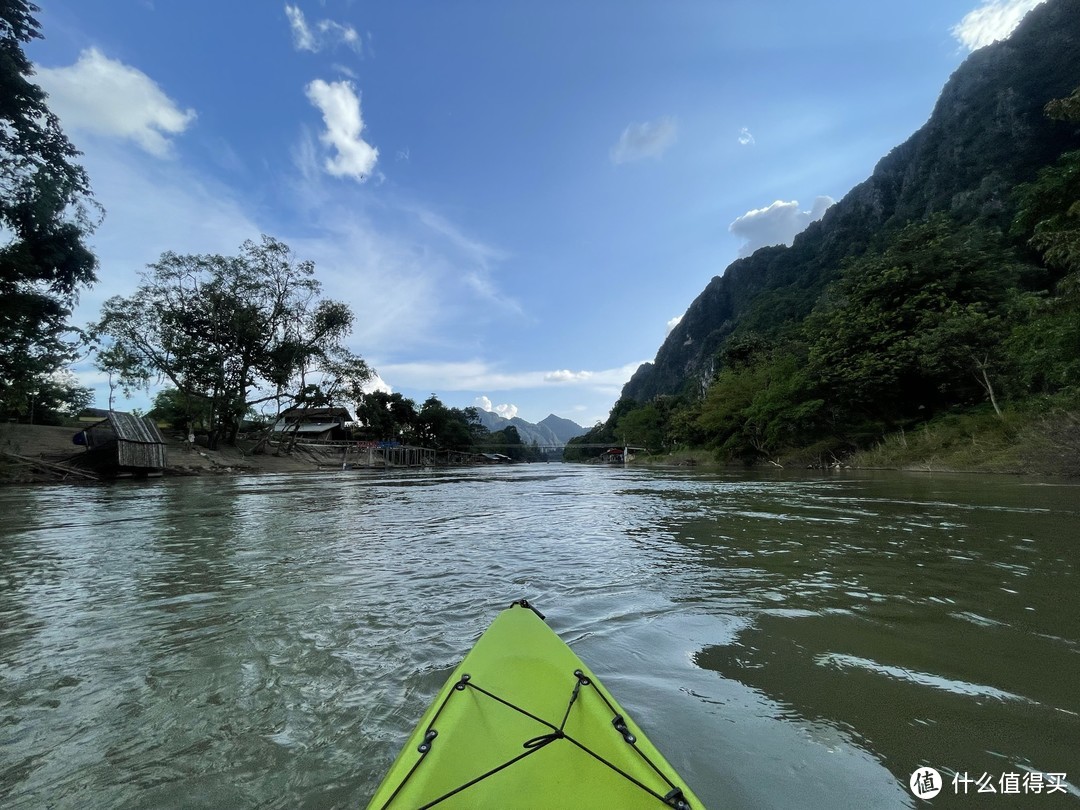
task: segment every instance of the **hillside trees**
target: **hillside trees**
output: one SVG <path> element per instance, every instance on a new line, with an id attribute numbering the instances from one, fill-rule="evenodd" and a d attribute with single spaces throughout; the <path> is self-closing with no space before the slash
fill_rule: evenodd
<path id="1" fill-rule="evenodd" d="M 710 387 L 698 411 L 696 426 L 709 444 L 726 457 L 748 460 L 773 457 L 815 436 L 823 404 L 805 371 L 806 349 L 802 344 L 785 343 L 762 350 L 742 362 L 728 362 Z"/>
<path id="2" fill-rule="evenodd" d="M 0 0 L 0 232 L 3 243 L 0 247 L 0 408 L 21 413 L 38 390 L 50 387 L 49 374 L 73 359 L 75 349 L 66 337 L 70 330 L 68 322 L 80 288 L 95 281 L 96 259 L 84 243 L 101 211 L 94 202 L 87 173 L 76 161 L 79 153 L 62 132 L 59 121 L 46 104 L 46 94 L 29 79 L 34 72 L 22 46 L 41 36 L 35 14 L 40 8 L 25 0 Z"/>
<path id="3" fill-rule="evenodd" d="M 1021 384 L 1030 392 L 1043 395 L 1080 396 L 1080 152 L 1071 152 L 1064 155 L 1053 165 L 1041 171 L 1035 181 L 1019 188 L 1020 208 L 1014 224 L 1014 234 L 1037 252 L 1051 272 L 1050 279 L 1052 287 L 1048 294 L 1029 303 L 1028 320 L 1011 336 L 1009 348 L 1017 358 Z M 1080 109 L 1075 109 L 1072 120 L 1080 120 Z M 1077 105 L 1079 91 L 1068 99 Z"/>
<path id="4" fill-rule="evenodd" d="M 352 329 L 353 315 L 345 303 L 318 298 L 321 290 L 310 261 L 297 262 L 286 244 L 265 235 L 259 243 L 245 241 L 238 256 L 163 254 L 157 263 L 150 265 L 133 296 L 109 298 L 93 331 L 99 340 L 112 342 L 107 348 L 120 367 L 113 369 L 121 382 L 157 375 L 170 381 L 179 393 L 179 401 L 191 403 L 193 417 L 202 410 L 209 414 L 211 448 L 223 440 L 234 443 L 241 418 L 256 404 L 275 400 L 279 407 L 300 405 L 323 406 L 342 401 L 356 402 L 371 372 L 362 359 L 347 349 L 343 342 Z"/>
<path id="5" fill-rule="evenodd" d="M 849 264 L 805 329 L 810 339 L 809 370 L 839 421 L 855 424 L 861 421 L 892 426 L 911 418 L 924 418 L 955 403 L 969 405 L 985 396 L 996 403 L 991 372 L 1005 361 L 1001 347 L 1009 332 L 1007 322 L 1021 270 L 995 233 L 972 226 L 958 228 L 943 214 L 901 230 L 883 251 L 865 255 Z"/>

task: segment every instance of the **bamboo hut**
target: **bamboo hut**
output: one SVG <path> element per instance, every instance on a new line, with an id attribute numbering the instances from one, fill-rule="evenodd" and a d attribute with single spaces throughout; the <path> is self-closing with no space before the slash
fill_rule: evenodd
<path id="1" fill-rule="evenodd" d="M 87 447 L 87 456 L 84 463 L 96 470 L 118 476 L 160 476 L 167 465 L 165 440 L 157 426 L 149 417 L 139 417 L 129 413 L 110 411 L 106 418 L 75 435 L 74 442 Z"/>

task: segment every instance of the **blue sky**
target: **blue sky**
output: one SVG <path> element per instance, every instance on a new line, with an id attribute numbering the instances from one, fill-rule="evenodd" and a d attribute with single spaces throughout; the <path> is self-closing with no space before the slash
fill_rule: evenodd
<path id="1" fill-rule="evenodd" d="M 77 321 L 92 321 L 105 297 L 132 292 L 142 269 L 165 251 L 235 253 L 243 241 L 271 233 L 314 262 L 326 296 L 347 301 L 358 317 L 350 347 L 367 359 L 387 387 L 421 401 L 434 391 L 448 406 L 480 406 L 536 422 L 552 412 L 588 426 L 605 417 L 635 367 L 653 358 L 670 327 L 714 275 L 757 246 L 784 242 L 871 173 L 876 162 L 926 121 L 943 84 L 969 51 L 1007 34 L 1036 0 L 912 0 L 905 2 L 747 0 L 523 3 L 219 0 L 38 0 L 44 39 L 26 48 L 68 134 L 79 149 L 106 218 L 91 240 L 100 261 L 99 284 L 82 295 Z M 105 382 L 84 367 L 78 373 L 107 405 Z M 116 407 L 146 407 L 146 394 Z"/>

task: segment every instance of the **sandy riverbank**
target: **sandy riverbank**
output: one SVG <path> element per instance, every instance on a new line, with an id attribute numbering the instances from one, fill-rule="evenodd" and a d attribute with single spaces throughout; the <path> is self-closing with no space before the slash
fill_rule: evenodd
<path id="1" fill-rule="evenodd" d="M 34 425 L 8 424 L 0 427 L 0 483 L 28 483 L 64 480 L 63 472 L 44 466 L 50 464 L 63 465 L 86 451 L 74 444 L 72 438 L 79 428 Z M 215 452 L 199 446 L 191 448 L 184 442 L 170 440 L 167 445 L 168 474 L 177 475 L 302 472 L 338 468 L 341 464 L 329 455 L 319 456 L 300 451 L 289 456 L 277 456 L 270 453 L 250 454 L 242 447 L 227 447 Z M 35 466 L 12 456 L 43 462 L 43 466 Z M 69 480 L 76 480 L 79 476 L 70 476 Z"/>

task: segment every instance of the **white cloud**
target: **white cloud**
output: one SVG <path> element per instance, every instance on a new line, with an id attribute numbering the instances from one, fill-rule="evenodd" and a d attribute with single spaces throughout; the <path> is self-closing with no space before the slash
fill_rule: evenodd
<path id="1" fill-rule="evenodd" d="M 367 394 L 378 392 L 382 392 L 388 394 L 392 394 L 393 390 L 391 386 L 386 383 L 376 371 L 368 381 L 362 385 L 362 390 Z"/>
<path id="2" fill-rule="evenodd" d="M 622 133 L 619 139 L 610 151 L 610 158 L 615 164 L 619 164 L 641 160 L 650 157 L 658 158 L 675 142 L 677 135 L 677 127 L 675 121 L 667 116 L 654 121 L 630 124 Z"/>
<path id="3" fill-rule="evenodd" d="M 327 129 L 320 137 L 321 141 L 336 152 L 323 161 L 323 168 L 333 176 L 351 178 L 363 183 L 375 167 L 379 151 L 361 138 L 364 127 L 359 97 L 350 81 L 328 82 L 318 79 L 307 85 L 306 94 L 311 103 L 321 111 Z"/>
<path id="4" fill-rule="evenodd" d="M 591 378 L 593 372 L 584 371 L 573 372 L 565 369 L 546 373 L 544 377 L 544 382 L 565 383 L 569 383 L 585 381 Z"/>
<path id="5" fill-rule="evenodd" d="M 984 0 L 982 5 L 968 13 L 950 32 L 967 50 L 972 51 L 1008 37 L 1028 12 L 1046 0 Z"/>
<path id="6" fill-rule="evenodd" d="M 748 128 L 744 127 L 739 130 L 738 140 L 739 144 L 746 146 L 755 144 L 755 140 L 754 137 Z"/>
<path id="7" fill-rule="evenodd" d="M 379 373 L 399 388 L 413 388 L 450 391 L 487 390 L 500 391 L 547 388 L 554 386 L 579 387 L 618 391 L 640 366 L 641 361 L 610 369 L 595 371 L 503 371 L 482 360 L 455 362 L 442 362 L 378 363 Z"/>
<path id="8" fill-rule="evenodd" d="M 317 28 L 323 42 L 332 43 L 341 43 L 359 52 L 361 47 L 361 40 L 355 29 L 350 26 L 327 20 L 323 20 L 318 23 Z"/>
<path id="9" fill-rule="evenodd" d="M 65 68 L 36 67 L 37 80 L 49 95 L 49 106 L 61 119 L 66 129 L 83 131 L 115 138 L 130 140 L 155 157 L 168 157 L 171 152 L 171 137 L 183 133 L 197 116 L 193 109 L 183 110 L 148 76 L 135 68 L 108 58 L 94 47 L 83 51 L 75 64 Z"/>
<path id="10" fill-rule="evenodd" d="M 821 218 L 825 212 L 835 201 L 829 196 L 817 196 L 811 211 L 801 211 L 797 201 L 784 202 L 778 200 L 765 208 L 752 210 L 739 217 L 729 225 L 729 231 L 745 241 L 739 250 L 739 256 L 748 256 L 761 247 L 780 244 L 791 245 L 796 235 L 806 228 L 809 224 Z"/>
<path id="11" fill-rule="evenodd" d="M 666 325 L 666 330 L 665 335 L 670 335 L 672 331 L 676 328 L 681 321 L 683 316 L 680 315 L 669 320 Z"/>
<path id="12" fill-rule="evenodd" d="M 299 50 L 304 50 L 313 52 L 317 50 L 313 33 L 308 26 L 301 10 L 297 6 L 285 5 L 285 12 L 289 21 L 295 47 Z"/>
<path id="13" fill-rule="evenodd" d="M 302 11 L 298 6 L 286 5 L 285 9 L 296 49 L 314 53 L 328 47 L 332 48 L 343 44 L 360 54 L 362 47 L 362 41 L 356 30 L 351 26 L 325 19 L 318 22 L 313 27 L 309 25 Z"/>
<path id="14" fill-rule="evenodd" d="M 474 401 L 474 405 L 481 410 L 494 413 L 506 419 L 512 419 L 518 414 L 519 410 L 517 406 L 512 404 L 507 404 L 493 405 L 491 399 L 484 395 L 477 397 Z"/>

